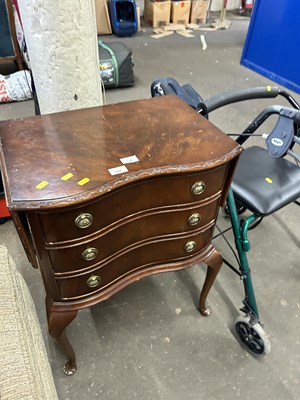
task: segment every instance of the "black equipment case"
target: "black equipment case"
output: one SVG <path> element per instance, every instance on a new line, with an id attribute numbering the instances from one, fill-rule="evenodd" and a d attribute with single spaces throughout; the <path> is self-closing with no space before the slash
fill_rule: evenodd
<path id="1" fill-rule="evenodd" d="M 99 49 L 100 71 L 101 77 L 105 88 L 127 87 L 134 85 L 134 79 L 133 64 L 132 51 L 124 43 L 120 42 L 116 42 L 106 43 L 99 41 Z"/>

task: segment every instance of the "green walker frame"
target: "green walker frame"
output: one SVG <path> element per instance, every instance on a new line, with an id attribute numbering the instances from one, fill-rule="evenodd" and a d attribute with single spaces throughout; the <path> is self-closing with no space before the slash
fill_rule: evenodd
<path id="1" fill-rule="evenodd" d="M 241 222 L 238 216 L 238 212 L 235 201 L 232 189 L 230 187 L 227 198 L 227 206 L 235 241 L 235 245 L 238 255 L 240 270 L 239 274 L 243 282 L 245 295 L 243 302 L 244 307 L 240 310 L 245 313 L 245 316 L 239 316 L 236 320 L 234 325 L 237 338 L 242 345 L 254 356 L 262 356 L 268 354 L 271 348 L 270 343 L 260 321 L 258 309 L 252 281 L 250 269 L 246 252 L 247 253 L 250 249 L 250 243 L 247 235 L 249 228 L 260 216 L 253 214 L 249 216 L 246 220 Z"/>

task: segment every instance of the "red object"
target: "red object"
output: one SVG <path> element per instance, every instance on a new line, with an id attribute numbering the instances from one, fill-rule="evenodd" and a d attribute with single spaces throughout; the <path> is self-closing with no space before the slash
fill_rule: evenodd
<path id="1" fill-rule="evenodd" d="M 244 9 L 248 9 L 248 10 L 253 8 L 254 2 L 254 0 L 243 0 L 242 3 L 242 8 Z"/>
<path id="2" fill-rule="evenodd" d="M 6 200 L 5 197 L 1 197 L 3 198 L 0 198 L 0 218 L 4 218 L 12 216 L 11 215 L 8 209 L 6 204 Z"/>
<path id="3" fill-rule="evenodd" d="M 18 15 L 21 25 L 22 27 L 22 24 L 21 17 L 19 9 L 18 0 L 13 0 L 13 3 L 15 7 L 15 9 Z"/>

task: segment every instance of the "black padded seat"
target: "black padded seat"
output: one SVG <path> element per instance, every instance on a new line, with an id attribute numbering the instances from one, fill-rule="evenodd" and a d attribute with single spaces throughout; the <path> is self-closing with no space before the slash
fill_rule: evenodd
<path id="1" fill-rule="evenodd" d="M 297 199 L 300 195 L 300 167 L 284 158 L 279 158 L 275 159 L 268 154 L 267 150 L 258 146 L 253 146 L 244 150 L 239 160 L 233 180 L 232 187 L 234 193 L 235 199 L 239 201 L 254 213 L 262 216 L 266 216 L 271 214 Z"/>

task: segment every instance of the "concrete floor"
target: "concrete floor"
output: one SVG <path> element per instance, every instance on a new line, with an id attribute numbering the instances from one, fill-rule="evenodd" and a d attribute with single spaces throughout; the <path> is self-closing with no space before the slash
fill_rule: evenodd
<path id="1" fill-rule="evenodd" d="M 39 272 L 29 265 L 12 223 L 8 222 L 0 227 L 0 243 L 6 245 L 29 286 L 37 309 L 59 396 L 62 400 L 86 400 L 98 399 L 182 400 L 255 399 L 298 400 L 300 396 L 300 305 L 299 284 L 300 280 L 299 245 L 299 209 L 293 204 L 264 221 L 260 226 L 249 234 L 252 247 L 249 257 L 260 314 L 272 346 L 270 355 L 260 359 L 254 358 L 245 351 L 234 338 L 232 328 L 243 298 L 243 287 L 238 277 L 224 265 L 208 298 L 213 314 L 208 318 L 201 317 L 196 307 L 205 272 L 204 265 L 198 265 L 186 270 L 145 278 L 133 284 L 101 304 L 79 312 L 78 317 L 68 328 L 68 334 L 77 354 L 78 370 L 74 376 L 66 377 L 61 369 L 66 359 L 48 335 L 44 305 L 44 291 Z M 191 83 L 206 98 L 224 91 L 274 83 L 243 67 L 239 63 L 249 20 L 229 15 L 232 25 L 228 31 L 204 32 L 208 47 L 203 51 L 199 31 L 194 38 L 187 39 L 176 34 L 159 40 L 150 38 L 151 29 L 147 28 L 132 38 L 121 39 L 133 49 L 136 83 L 132 88 L 106 91 L 106 102 L 111 103 L 150 97 L 150 83 L 159 77 L 170 76 L 182 83 Z M 237 133 L 268 104 L 279 104 L 279 100 L 268 101 L 262 100 L 227 107 L 211 115 L 211 120 L 224 131 Z M 0 119 L 33 115 L 33 102 L 0 104 Z M 233 256 L 222 239 L 216 239 L 215 244 L 225 257 L 233 261 Z M 218 223 L 221 227 L 228 226 L 228 222 L 221 214 Z M 120 39 L 110 35 L 101 39 L 107 42 Z"/>

